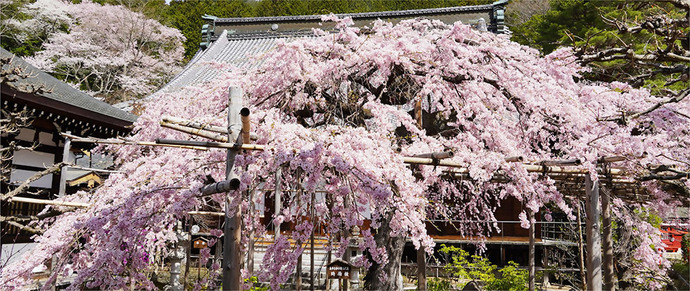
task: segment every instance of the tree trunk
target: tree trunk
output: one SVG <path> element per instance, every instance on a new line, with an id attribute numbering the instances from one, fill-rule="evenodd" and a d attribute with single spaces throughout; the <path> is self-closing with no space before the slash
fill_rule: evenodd
<path id="1" fill-rule="evenodd" d="M 398 279 L 401 275 L 401 262 L 403 250 L 406 241 L 405 237 L 390 237 L 391 230 L 389 225 L 392 217 L 392 212 L 387 212 L 384 217 L 380 227 L 374 236 L 377 246 L 384 246 L 388 255 L 388 261 L 385 265 L 381 265 L 374 262 L 369 269 L 365 278 L 364 290 L 403 290 L 402 282 Z M 381 278 L 386 278 L 386 280 L 381 280 Z"/>

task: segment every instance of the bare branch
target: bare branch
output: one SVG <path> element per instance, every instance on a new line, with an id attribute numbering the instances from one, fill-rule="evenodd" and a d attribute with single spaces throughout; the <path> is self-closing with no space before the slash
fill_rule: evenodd
<path id="1" fill-rule="evenodd" d="M 14 226 L 21 229 L 25 231 L 31 232 L 32 233 L 41 234 L 45 231 L 31 227 L 12 221 L 6 221 L 7 224 Z"/>
<path id="2" fill-rule="evenodd" d="M 656 104 L 648 109 L 644 111 L 640 112 L 630 115 L 630 119 L 634 119 L 638 117 L 649 113 L 657 109 L 666 104 L 671 103 L 677 103 L 681 101 L 690 94 L 690 88 L 687 88 L 679 93 L 678 95 L 662 101 Z"/>
<path id="3" fill-rule="evenodd" d="M 68 165 L 72 165 L 69 163 L 62 162 L 55 164 L 48 168 L 42 171 L 35 174 L 26 180 L 15 189 L 7 193 L 0 196 L 0 201 L 4 201 L 6 200 L 11 201 L 11 198 L 21 193 L 29 187 L 31 183 L 37 180 L 46 175 L 59 171 L 62 167 Z"/>

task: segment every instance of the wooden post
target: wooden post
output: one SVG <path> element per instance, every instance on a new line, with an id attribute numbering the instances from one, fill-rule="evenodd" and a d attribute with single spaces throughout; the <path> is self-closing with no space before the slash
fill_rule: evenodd
<path id="1" fill-rule="evenodd" d="M 535 286 L 536 280 L 535 255 L 535 224 L 534 213 L 527 209 L 528 217 L 530 222 L 529 233 L 529 255 L 528 259 L 529 281 L 529 290 L 532 291 L 536 290 Z"/>
<path id="2" fill-rule="evenodd" d="M 615 291 L 615 276 L 613 262 L 613 256 L 612 225 L 610 199 L 611 191 L 604 190 L 601 196 L 602 210 L 602 221 L 603 235 L 602 239 L 603 243 L 602 247 L 603 251 L 603 268 L 604 290 Z"/>
<path id="3" fill-rule="evenodd" d="M 242 282 L 240 268 L 243 262 L 240 251 L 241 229 L 240 225 L 241 221 L 241 206 L 234 210 L 230 210 L 231 200 L 228 192 L 225 201 L 225 218 L 223 252 L 224 253 L 223 262 L 223 290 L 240 290 Z M 242 92 L 241 88 L 235 87 L 230 87 L 229 94 L 228 121 L 228 140 L 241 142 L 239 136 L 241 129 L 240 111 L 242 107 Z M 234 160 L 238 150 L 234 149 L 229 149 L 227 153 L 226 172 L 227 182 L 238 178 L 233 170 Z"/>
<path id="4" fill-rule="evenodd" d="M 185 274 L 183 278 L 183 282 L 182 284 L 184 289 L 186 289 L 188 278 L 191 260 L 191 256 L 192 240 L 191 230 L 185 235 L 187 235 L 188 241 L 186 245 L 186 255 L 185 270 Z M 191 221 L 191 219 L 187 221 Z"/>
<path id="5" fill-rule="evenodd" d="M 502 266 L 505 266 L 506 264 L 506 253 L 505 246 L 506 245 L 502 244 L 500 246 L 500 262 Z"/>
<path id="6" fill-rule="evenodd" d="M 296 291 L 302 291 L 302 273 L 303 255 L 303 251 L 298 257 L 297 261 L 296 270 Z M 301 206 L 300 202 L 302 193 L 301 183 L 301 179 L 298 179 L 298 183 L 296 197 L 296 203 L 297 207 L 296 212 L 296 221 L 295 225 L 299 225 L 301 222 L 301 212 L 300 214 Z M 297 239 L 296 243 L 301 247 L 302 245 L 302 241 Z"/>
<path id="7" fill-rule="evenodd" d="M 577 208 L 577 223 L 578 245 L 579 271 L 582 283 L 581 287 L 583 291 L 586 291 L 587 289 L 585 269 L 584 250 L 584 243 L 581 224 L 582 226 L 581 207 L 580 196 L 578 193 Z"/>
<path id="8" fill-rule="evenodd" d="M 200 280 L 200 276 L 201 264 L 202 266 L 201 261 L 201 256 L 199 256 L 198 261 L 198 267 L 197 278 L 197 282 L 201 281 Z M 186 290 L 186 287 L 185 288 Z"/>
<path id="9" fill-rule="evenodd" d="M 314 233 L 316 226 L 314 211 L 315 194 L 312 190 L 311 195 L 311 209 L 310 207 L 311 217 L 312 229 L 310 239 L 310 278 L 311 282 L 310 286 L 310 290 L 313 291 L 315 290 L 315 278 L 314 274 L 315 270 L 315 266 L 314 247 L 315 249 L 314 240 L 315 238 Z"/>
<path id="10" fill-rule="evenodd" d="M 331 249 L 332 245 L 331 237 L 329 235 L 328 238 L 328 246 L 327 257 L 327 261 L 329 264 L 332 260 L 332 253 Z M 330 290 L 331 288 L 331 279 L 328 279 L 328 276 L 326 276 L 326 286 L 325 290 Z"/>
<path id="11" fill-rule="evenodd" d="M 542 276 L 542 290 L 546 290 L 546 289 L 549 285 L 549 272 L 547 271 L 549 266 L 548 257 L 548 249 L 546 245 L 542 244 L 543 255 L 542 260 L 543 273 Z M 542 233 L 543 231 L 543 224 L 542 226 Z"/>
<path id="12" fill-rule="evenodd" d="M 249 238 L 247 254 L 247 269 L 250 276 L 254 275 L 253 274 L 254 268 L 254 253 L 255 235 L 254 228 L 252 228 L 249 234 Z M 255 204 L 253 200 L 255 195 L 255 190 L 252 189 L 249 193 L 249 201 L 248 205 L 249 209 L 249 215 L 252 220 L 255 210 Z"/>
<path id="13" fill-rule="evenodd" d="M 417 290 L 424 291 L 428 290 L 427 289 L 426 278 L 426 253 L 422 245 L 421 244 L 419 248 L 417 251 L 417 271 L 418 283 Z"/>
<path id="14" fill-rule="evenodd" d="M 276 216 L 280 215 L 281 207 L 281 166 L 277 166 L 275 174 L 275 180 L 274 203 L 274 215 Z M 277 241 L 280 235 L 280 226 L 282 225 L 274 220 L 274 241 Z"/>
<path id="15" fill-rule="evenodd" d="M 587 257 L 587 290 L 594 291 L 598 291 L 602 290 L 602 274 L 601 267 L 602 263 L 601 254 L 601 246 L 600 225 L 599 220 L 600 216 L 599 193 L 599 181 L 593 181 L 590 174 L 585 175 L 586 209 L 587 217 L 586 215 Z"/>
<path id="16" fill-rule="evenodd" d="M 60 181 L 59 188 L 58 197 L 63 197 L 66 193 L 66 185 L 67 183 L 66 178 L 66 173 L 69 169 L 69 166 L 65 165 L 60 171 Z M 65 137 L 63 152 L 62 161 L 64 163 L 69 163 L 69 155 L 71 147 L 71 140 L 69 137 Z M 68 131 L 66 132 L 68 135 L 72 132 Z"/>

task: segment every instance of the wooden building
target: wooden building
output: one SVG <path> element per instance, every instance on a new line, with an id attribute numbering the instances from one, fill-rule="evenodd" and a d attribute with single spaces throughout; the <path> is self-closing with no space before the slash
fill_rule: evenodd
<path id="1" fill-rule="evenodd" d="M 136 119 L 134 115 L 116 108 L 76 89 L 71 86 L 36 68 L 25 61 L 0 48 L 0 60 L 2 60 L 1 107 L 4 126 L 10 124 L 13 116 L 26 116 L 26 122 L 19 122 L 19 128 L 4 128 L 1 134 L 3 175 L 0 191 L 3 195 L 15 189 L 29 178 L 60 162 L 65 161 L 80 166 L 65 168 L 53 173 L 49 173 L 30 183 L 30 187 L 15 197 L 24 197 L 42 199 L 54 199 L 61 190 L 67 194 L 80 188 L 96 186 L 108 172 L 101 170 L 107 167 L 107 158 L 91 156 L 89 149 L 94 146 L 90 144 L 73 144 L 65 149 L 65 139 L 59 134 L 69 132 L 76 135 L 106 138 L 126 135 L 130 132 L 131 126 Z M 2 216 L 27 216 L 39 213 L 45 205 L 2 200 Z M 31 234 L 14 225 L 2 223 L 2 244 L 31 242 Z"/>

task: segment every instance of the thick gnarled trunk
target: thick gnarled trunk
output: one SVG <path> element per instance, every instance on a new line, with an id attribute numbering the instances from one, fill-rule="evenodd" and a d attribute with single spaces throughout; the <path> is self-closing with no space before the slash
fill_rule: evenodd
<path id="1" fill-rule="evenodd" d="M 405 237 L 392 237 L 391 234 L 390 224 L 392 213 L 388 212 L 384 217 L 374 237 L 377 246 L 381 246 L 385 247 L 388 257 L 388 261 L 383 265 L 375 263 L 370 267 L 365 278 L 365 290 L 403 290 L 400 271 L 401 262 L 404 246 L 406 241 Z"/>

